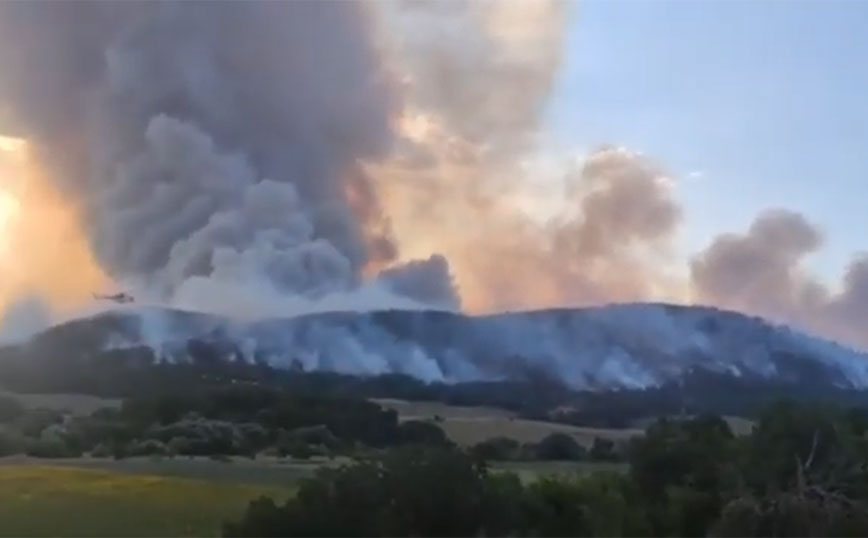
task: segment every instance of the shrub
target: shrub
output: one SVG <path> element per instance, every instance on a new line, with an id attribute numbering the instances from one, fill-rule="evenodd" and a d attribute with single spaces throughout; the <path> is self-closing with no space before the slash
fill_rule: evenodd
<path id="1" fill-rule="evenodd" d="M 70 446 L 58 439 L 39 439 L 29 443 L 26 450 L 27 455 L 40 458 L 73 458 L 82 456 L 82 452 Z"/>
<path id="2" fill-rule="evenodd" d="M 126 450 L 126 456 L 140 456 L 165 455 L 169 453 L 169 450 L 166 444 L 156 439 L 146 439 L 133 442 L 127 445 Z"/>
<path id="3" fill-rule="evenodd" d="M 113 452 L 109 446 L 105 444 L 101 443 L 93 447 L 90 452 L 90 456 L 96 458 L 107 458 L 112 456 Z"/>
<path id="4" fill-rule="evenodd" d="M 18 419 L 25 411 L 23 406 L 17 399 L 0 395 L 0 423 L 7 423 Z"/>
<path id="5" fill-rule="evenodd" d="M 594 461 L 616 461 L 620 459 L 620 455 L 615 451 L 615 444 L 612 440 L 599 437 L 595 437 L 589 453 L 589 458 Z"/>
<path id="6" fill-rule="evenodd" d="M 500 461 L 516 459 L 519 455 L 519 443 L 513 439 L 505 437 L 496 437 L 481 442 L 473 446 L 470 451 L 475 457 L 485 460 L 491 460 Z"/>
<path id="7" fill-rule="evenodd" d="M 5 431 L 0 431 L 0 457 L 14 455 L 23 453 L 26 449 L 27 443 L 26 439 L 14 433 Z"/>
<path id="8" fill-rule="evenodd" d="M 400 444 L 420 444 L 432 446 L 449 446 L 453 444 L 447 437 L 444 431 L 438 426 L 429 422 L 412 420 L 401 423 L 398 428 L 398 439 Z"/>
<path id="9" fill-rule="evenodd" d="M 548 435 L 536 445 L 536 455 L 538 459 L 545 460 L 584 460 L 588 452 L 573 437 L 567 434 L 557 432 Z"/>

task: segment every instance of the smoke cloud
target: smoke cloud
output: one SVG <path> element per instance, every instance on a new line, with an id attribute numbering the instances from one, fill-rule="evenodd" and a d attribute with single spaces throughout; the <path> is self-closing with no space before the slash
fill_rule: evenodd
<path id="1" fill-rule="evenodd" d="M 547 164 L 539 144 L 541 117 L 562 62 L 567 3 L 551 0 L 488 2 L 44 2 L 0 2 L 0 133 L 28 140 L 28 189 L 12 188 L 19 208 L 13 224 L 0 225 L 0 260 L 0 308 L 33 292 L 67 304 L 111 283 L 129 285 L 147 302 L 252 317 L 341 309 L 418 308 L 462 309 L 471 312 L 644 300 L 697 301 L 758 313 L 868 346 L 868 256 L 852 261 L 838 290 L 822 283 L 806 271 L 803 260 L 823 246 L 818 229 L 797 213 L 777 209 L 760 215 L 745 233 L 721 235 L 687 264 L 674 253 L 683 216 L 669 174 L 648 155 L 612 145 Z"/>
<path id="2" fill-rule="evenodd" d="M 374 40 L 374 22 L 361 3 L 267 2 L 202 4 L 178 3 L 46 3 L 5 3 L 0 14 L 0 99 L 11 113 L 2 129 L 28 139 L 57 186 L 80 207 L 91 245 L 102 267 L 121 280 L 134 281 L 170 299 L 189 278 L 212 278 L 229 287 L 260 279 L 277 291 L 312 298 L 356 289 L 368 262 L 393 263 L 397 252 L 360 162 L 385 157 L 393 144 L 392 120 L 400 111 L 400 94 Z M 446 279 L 440 284 L 428 284 L 425 293 L 444 292 L 446 297 L 427 297 L 443 304 L 453 304 L 455 295 L 440 257 L 425 277 Z M 401 265 L 391 267 L 388 279 L 406 284 L 388 287 L 397 293 L 404 290 L 426 261 L 407 266 L 411 274 L 400 278 Z"/>
<path id="3" fill-rule="evenodd" d="M 865 255 L 855 258 L 846 270 L 840 290 L 835 291 L 808 273 L 804 266 L 804 259 L 822 246 L 822 236 L 819 230 L 798 213 L 777 208 L 760 214 L 744 234 L 726 234 L 715 239 L 707 249 L 696 256 L 691 263 L 691 280 L 696 297 L 699 301 L 751 312 L 813 330 L 857 345 L 868 346 L 868 259 Z"/>

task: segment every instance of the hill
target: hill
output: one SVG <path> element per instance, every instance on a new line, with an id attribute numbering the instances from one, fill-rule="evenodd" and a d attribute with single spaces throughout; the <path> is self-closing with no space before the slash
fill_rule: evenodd
<path id="1" fill-rule="evenodd" d="M 477 316 L 438 311 L 335 312 L 248 322 L 204 314 L 154 308 L 128 307 L 52 327 L 23 344 L 0 349 L 0 384 L 18 392 L 78 392 L 123 398 L 132 392 L 186 387 L 193 383 L 279 383 L 300 390 L 343 393 L 355 396 L 440 401 L 456 405 L 488 405 L 589 426 L 625 426 L 629 420 L 652 413 L 671 414 L 686 410 L 738 414 L 762 400 L 782 396 L 841 399 L 862 403 L 868 383 L 868 355 L 755 317 L 710 308 L 651 304 L 630 304 L 586 309 L 561 309 Z M 617 425 L 608 419 L 617 414 Z"/>

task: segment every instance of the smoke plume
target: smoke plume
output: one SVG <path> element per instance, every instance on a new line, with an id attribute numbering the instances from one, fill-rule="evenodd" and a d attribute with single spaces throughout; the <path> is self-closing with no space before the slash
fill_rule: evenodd
<path id="1" fill-rule="evenodd" d="M 507 0 L 495 2 L 0 2 L 0 133 L 28 141 L 28 189 L 12 188 L 18 207 L 14 222 L 0 219 L 0 308 L 34 293 L 69 304 L 110 283 L 133 286 L 136 295 L 161 304 L 255 317 L 339 309 L 414 308 L 462 309 L 473 312 L 642 300 L 698 301 L 750 311 L 806 327 L 868 346 L 868 257 L 853 260 L 837 290 L 809 275 L 802 261 L 823 244 L 818 229 L 798 214 L 777 209 L 759 216 L 745 234 L 723 234 L 687 264 L 674 255 L 683 213 L 671 190 L 674 179 L 650 157 L 623 147 L 607 146 L 548 165 L 540 144 L 541 118 L 561 64 L 568 4 L 554 0 Z"/>
<path id="2" fill-rule="evenodd" d="M 374 22 L 362 4 L 344 2 L 142 3 L 45 3 L 5 3 L 0 14 L 0 99 L 11 113 L 1 130 L 28 139 L 56 185 L 81 209 L 90 243 L 101 265 L 118 279 L 137 282 L 169 299 L 191 278 L 212 278 L 228 287 L 261 280 L 277 292 L 315 298 L 356 289 L 368 262 L 395 263 L 396 250 L 361 162 L 385 157 L 393 144 L 392 122 L 402 103 L 393 76 L 375 45 Z M 441 284 L 426 284 L 425 297 L 454 306 L 455 293 L 439 258 L 425 278 L 445 278 Z M 427 261 L 410 264 L 405 278 L 400 265 L 391 267 L 388 279 L 405 283 L 390 290 L 402 292 Z M 426 297 L 436 291 L 446 297 Z"/>
<path id="3" fill-rule="evenodd" d="M 847 342 L 868 346 L 868 260 L 864 255 L 854 259 L 846 270 L 840 290 L 834 290 L 811 275 L 804 266 L 805 258 L 819 249 L 822 243 L 821 232 L 800 214 L 778 208 L 759 215 L 745 234 L 727 234 L 716 238 L 706 250 L 698 254 L 691 262 L 691 280 L 696 297 L 699 301 L 746 311 L 814 330 Z"/>

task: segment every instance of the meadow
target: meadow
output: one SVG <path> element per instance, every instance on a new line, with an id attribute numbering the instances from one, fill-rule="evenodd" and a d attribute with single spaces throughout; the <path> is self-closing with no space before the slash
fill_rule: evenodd
<path id="1" fill-rule="evenodd" d="M 120 407 L 122 401 L 118 399 L 105 398 L 81 394 L 58 394 L 18 393 L 0 389 L 0 397 L 13 398 L 25 407 L 30 409 L 39 408 L 70 412 L 76 415 L 87 415 L 99 409 L 107 407 L 114 408 Z"/>
<path id="2" fill-rule="evenodd" d="M 223 520 L 241 515 L 251 499 L 264 494 L 277 499 L 287 498 L 293 491 L 288 487 L 275 485 L 231 483 L 77 468 L 68 466 L 18 463 L 0 465 L 0 536 L 219 536 Z"/>
<path id="3" fill-rule="evenodd" d="M 0 537 L 9 536 L 111 536 L 126 537 L 149 536 L 219 536 L 222 522 L 240 517 L 250 500 L 262 495 L 284 500 L 292 495 L 298 481 L 313 474 L 323 461 L 300 462 L 265 459 L 220 462 L 205 458 L 177 458 L 157 460 L 138 458 L 121 460 L 82 458 L 51 460 L 19 457 L 0 459 Z M 525 484 L 543 476 L 562 476 L 604 469 L 623 470 L 625 465 L 579 462 L 492 462 L 493 470 L 515 472 Z"/>
<path id="4" fill-rule="evenodd" d="M 393 409 L 398 412 L 400 421 L 417 420 L 432 420 L 435 416 L 440 418 L 437 424 L 453 442 L 461 446 L 471 446 L 494 437 L 509 437 L 521 443 L 536 443 L 552 433 L 565 433 L 575 438 L 578 443 L 590 448 L 595 436 L 619 441 L 643 434 L 644 430 L 637 428 L 613 429 L 582 427 L 558 423 L 518 418 L 514 413 L 501 409 L 482 407 L 468 407 L 454 406 L 436 402 L 418 402 L 390 399 L 373 400 L 385 408 Z"/>

